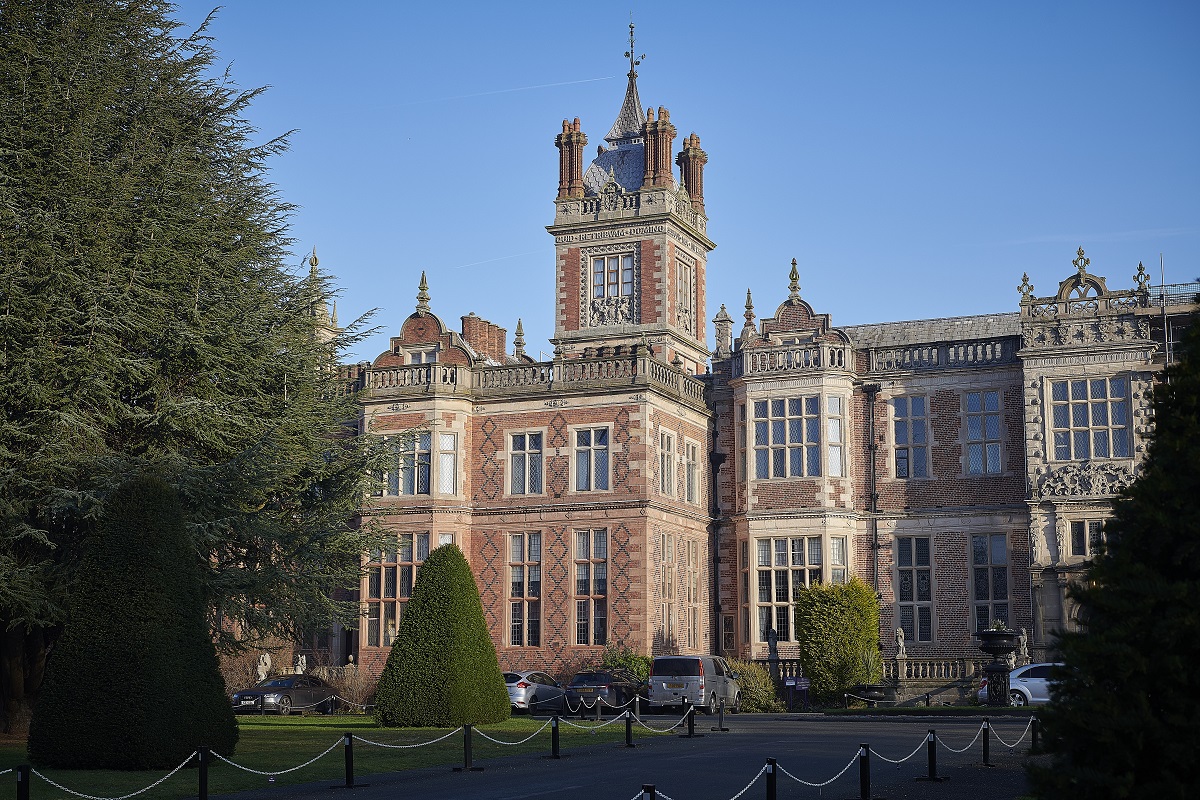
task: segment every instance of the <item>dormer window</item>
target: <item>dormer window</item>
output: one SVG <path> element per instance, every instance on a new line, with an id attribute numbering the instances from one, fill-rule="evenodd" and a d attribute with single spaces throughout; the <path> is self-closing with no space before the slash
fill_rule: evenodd
<path id="1" fill-rule="evenodd" d="M 407 363 L 415 365 L 418 364 L 433 363 L 437 361 L 437 348 L 426 348 L 422 349 L 410 349 L 406 351 L 406 355 Z"/>
<path id="2" fill-rule="evenodd" d="M 597 299 L 611 297 L 627 297 L 633 294 L 634 259 L 632 254 L 622 254 L 592 258 L 592 298 Z"/>

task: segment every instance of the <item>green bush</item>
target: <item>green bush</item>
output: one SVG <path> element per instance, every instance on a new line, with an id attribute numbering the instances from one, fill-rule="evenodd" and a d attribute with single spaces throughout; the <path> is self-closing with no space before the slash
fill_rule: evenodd
<path id="1" fill-rule="evenodd" d="M 741 710 L 745 712 L 779 712 L 784 710 L 784 705 L 776 695 L 776 690 L 768 669 L 764 666 L 753 662 L 732 659 L 728 661 L 731 670 L 738 673 L 741 693 Z"/>
<path id="2" fill-rule="evenodd" d="M 377 687 L 374 717 L 381 726 L 446 727 L 503 721 L 510 716 L 510 701 L 492 641 L 485 622 L 478 589 L 466 559 L 456 545 L 448 544 L 433 550 L 419 569 L 413 591 Z"/>
<path id="3" fill-rule="evenodd" d="M 811 679 L 811 694 L 819 699 L 838 694 L 858 684 L 873 682 L 879 676 L 870 674 L 871 653 L 878 653 L 879 620 L 880 616 L 878 600 L 871 588 L 857 578 L 852 578 L 848 584 L 818 585 L 801 590 L 795 602 L 795 620 L 801 665 L 805 675 Z"/>
<path id="4" fill-rule="evenodd" d="M 207 605 L 201 589 L 201 563 L 187 533 L 176 492 L 157 478 L 143 477 L 124 483 L 109 499 L 97 531 L 86 544 L 84 558 L 63 636 L 51 655 L 42 692 L 34 708 L 28 742 L 30 760 L 40 765 L 80 769 L 148 769 L 175 767 L 200 745 L 226 756 L 232 755 L 239 733 L 224 686 L 207 618 Z"/>
<path id="5" fill-rule="evenodd" d="M 632 673 L 643 681 L 648 680 L 652 659 L 648 656 L 641 655 L 627 646 L 609 644 L 603 651 L 600 664 L 601 668 L 614 669 L 624 669 Z"/>

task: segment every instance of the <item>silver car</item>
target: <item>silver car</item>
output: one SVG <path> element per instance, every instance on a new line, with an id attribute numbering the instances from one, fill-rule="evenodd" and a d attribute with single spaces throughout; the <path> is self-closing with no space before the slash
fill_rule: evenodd
<path id="1" fill-rule="evenodd" d="M 545 672 L 534 670 L 527 670 L 518 672 L 505 672 L 504 676 L 513 711 L 523 710 L 533 714 L 563 714 L 566 690 L 552 677 Z"/>
<path id="2" fill-rule="evenodd" d="M 1049 703 L 1049 692 L 1053 668 L 1064 666 L 1060 663 L 1034 663 L 1012 670 L 1009 677 L 1010 689 L 1009 693 L 1010 705 L 1020 706 Z M 988 681 L 984 677 L 976 698 L 985 705 L 988 701 L 987 690 Z"/>
<path id="3" fill-rule="evenodd" d="M 669 707 L 684 708 L 689 703 L 705 713 L 715 714 L 722 702 L 727 710 L 735 713 L 740 710 L 741 694 L 737 673 L 732 671 L 723 658 L 717 656 L 699 655 L 679 655 L 675 656 L 658 656 L 653 659 L 649 682 L 649 704 L 652 712 Z"/>

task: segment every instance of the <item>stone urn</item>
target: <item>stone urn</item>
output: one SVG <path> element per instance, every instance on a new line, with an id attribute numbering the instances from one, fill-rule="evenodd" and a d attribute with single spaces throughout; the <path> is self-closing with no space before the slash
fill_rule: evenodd
<path id="1" fill-rule="evenodd" d="M 1009 693 L 1009 673 L 1008 656 L 1016 651 L 1019 645 L 1019 634 L 1015 631 L 1005 628 L 992 628 L 979 631 L 980 649 L 993 657 L 993 661 L 984 666 L 984 672 L 987 679 L 987 705 L 992 706 L 1006 706 L 1010 704 Z"/>

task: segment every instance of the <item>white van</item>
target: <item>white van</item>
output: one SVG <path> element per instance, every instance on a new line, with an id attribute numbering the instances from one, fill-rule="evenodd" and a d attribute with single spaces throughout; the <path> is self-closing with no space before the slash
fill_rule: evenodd
<path id="1" fill-rule="evenodd" d="M 650 673 L 648 698 L 651 711 L 671 707 L 685 707 L 689 703 L 708 714 L 715 714 L 722 700 L 726 710 L 736 713 L 740 710 L 741 694 L 737 673 L 731 671 L 724 659 L 718 656 L 677 655 L 673 656 L 658 656 L 653 659 Z"/>

